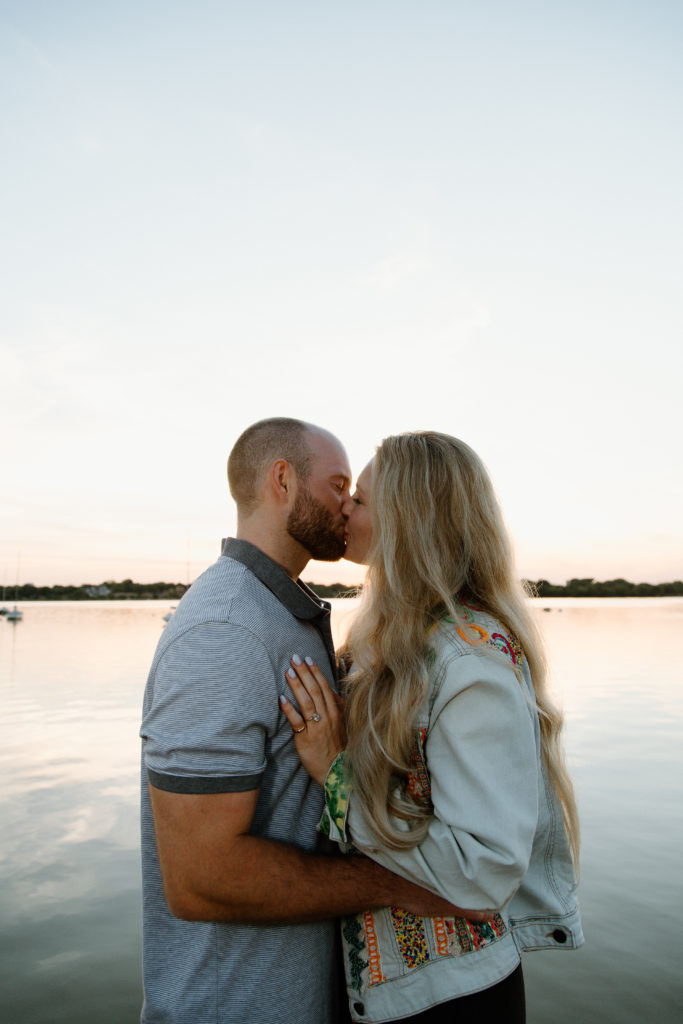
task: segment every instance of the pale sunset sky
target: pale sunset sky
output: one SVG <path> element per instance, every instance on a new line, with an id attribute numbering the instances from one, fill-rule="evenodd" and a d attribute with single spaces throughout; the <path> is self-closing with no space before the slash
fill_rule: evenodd
<path id="1" fill-rule="evenodd" d="M 683 4 L 663 1 L 350 0 L 345 3 L 118 0 L 5 0 L 0 3 L 0 204 L 0 406 L 3 425 L 0 528 L 0 585 L 99 582 L 108 579 L 189 581 L 213 561 L 236 522 L 225 478 L 226 456 L 243 427 L 267 415 L 293 415 L 321 424 L 342 438 L 357 474 L 384 435 L 431 427 L 461 436 L 489 466 L 513 536 L 521 575 L 561 582 L 573 576 L 659 581 L 683 578 L 683 487 L 681 469 L 683 162 Z M 357 568 L 310 564 L 304 579 L 358 581 Z"/>

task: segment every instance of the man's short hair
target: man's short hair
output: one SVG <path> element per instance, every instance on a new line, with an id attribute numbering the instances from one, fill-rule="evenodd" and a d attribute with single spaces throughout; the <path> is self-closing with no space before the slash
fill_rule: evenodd
<path id="1" fill-rule="evenodd" d="M 246 429 L 237 440 L 228 458 L 228 479 L 230 491 L 240 513 L 249 515 L 258 503 L 259 490 L 268 467 L 277 459 L 284 459 L 292 465 L 299 480 L 304 481 L 310 476 L 312 455 L 306 437 L 310 425 L 302 421 L 284 416 L 259 421 Z"/>

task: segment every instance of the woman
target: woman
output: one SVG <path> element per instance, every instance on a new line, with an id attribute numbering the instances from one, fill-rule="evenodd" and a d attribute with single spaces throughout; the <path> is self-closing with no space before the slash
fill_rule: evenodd
<path id="1" fill-rule="evenodd" d="M 547 696 L 542 648 L 513 567 L 509 542 L 491 482 L 478 456 L 465 443 L 444 434 L 426 432 L 387 437 L 360 477 L 348 514 L 346 558 L 369 566 L 361 604 L 344 651 L 346 743 L 340 709 L 317 666 L 294 657 L 288 679 L 300 708 L 284 703 L 302 761 L 327 792 L 323 828 L 339 842 L 353 846 L 398 873 L 441 894 L 456 906 L 491 911 L 487 921 L 415 917 L 396 907 L 374 910 L 343 921 L 342 931 L 352 1019 L 359 1021 L 481 1021 L 483 1014 L 516 1024 L 525 1021 L 520 949 L 573 948 L 583 941 L 575 895 L 578 826 L 572 788 L 565 770 L 559 742 L 561 719 Z"/>

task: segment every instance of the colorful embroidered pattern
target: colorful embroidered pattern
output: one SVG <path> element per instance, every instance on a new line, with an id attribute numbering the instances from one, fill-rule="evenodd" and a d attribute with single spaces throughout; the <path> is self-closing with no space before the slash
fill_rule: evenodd
<path id="1" fill-rule="evenodd" d="M 456 622 L 449 616 L 444 616 L 443 620 L 456 626 L 457 633 L 468 645 L 475 646 L 484 643 L 507 655 L 513 665 L 519 665 L 524 659 L 523 648 L 515 635 L 508 631 L 494 633 L 490 635 L 483 627 L 476 622 L 473 612 L 481 612 L 485 610 L 460 602 L 460 606 L 464 623 L 460 624 Z"/>
<path id="2" fill-rule="evenodd" d="M 381 961 L 378 944 L 373 915 L 369 910 L 364 913 L 365 931 L 367 940 L 369 963 L 369 985 L 372 986 L 386 981 L 386 978 L 381 968 Z"/>
<path id="3" fill-rule="evenodd" d="M 491 646 L 495 647 L 508 655 L 514 665 L 520 664 L 523 658 L 523 651 L 521 645 L 513 633 L 500 634 L 502 633 L 493 633 L 487 642 Z"/>
<path id="4" fill-rule="evenodd" d="M 348 975 L 353 988 L 360 993 L 361 989 L 363 972 L 368 966 L 368 961 L 361 956 L 365 949 L 364 934 L 359 915 L 343 918 L 342 934 L 347 946 Z"/>
<path id="5" fill-rule="evenodd" d="M 396 946 L 405 966 L 411 971 L 432 961 L 434 954 L 440 957 L 458 957 L 477 952 L 507 933 L 506 925 L 498 913 L 485 922 L 474 922 L 461 918 L 423 918 L 393 906 L 390 912 Z M 382 968 L 381 955 L 373 912 L 367 912 L 343 919 L 342 934 L 345 941 L 348 979 L 351 986 L 360 994 L 365 986 L 370 987 L 384 983 L 387 979 Z"/>
<path id="6" fill-rule="evenodd" d="M 401 908 L 391 907 L 391 914 L 394 931 L 400 953 L 405 964 L 411 969 L 430 961 L 429 949 L 423 919 Z"/>
<path id="7" fill-rule="evenodd" d="M 446 922 L 444 918 L 434 918 L 433 922 L 436 945 L 438 955 L 444 956 L 449 954 L 449 947 L 448 932 L 446 926 Z"/>
<path id="8" fill-rule="evenodd" d="M 507 929 L 503 919 L 499 914 L 495 914 L 491 919 L 483 922 L 475 922 L 462 918 L 436 919 L 442 922 L 447 937 L 445 949 L 437 940 L 437 948 L 440 955 L 460 956 L 477 951 L 504 935 Z"/>
<path id="9" fill-rule="evenodd" d="M 429 804 L 431 800 L 431 782 L 425 759 L 424 746 L 427 733 L 427 728 L 423 726 L 419 728 L 416 733 L 410 757 L 411 770 L 407 782 L 407 790 L 416 803 Z"/>
<path id="10" fill-rule="evenodd" d="M 457 626 L 457 632 L 464 641 L 472 646 L 488 641 L 488 634 L 482 627 L 473 622 L 467 622 L 466 627 L 470 634 L 466 633 L 460 625 Z"/>

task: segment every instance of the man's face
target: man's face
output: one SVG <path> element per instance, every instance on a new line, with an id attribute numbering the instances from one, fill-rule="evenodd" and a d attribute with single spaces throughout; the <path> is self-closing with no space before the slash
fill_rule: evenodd
<path id="1" fill-rule="evenodd" d="M 311 471 L 306 481 L 298 481 L 295 501 L 287 521 L 287 532 L 315 559 L 325 561 L 335 561 L 343 556 L 345 549 L 344 537 L 346 518 L 342 510 L 348 500 L 351 477 L 347 456 L 339 442 L 329 435 L 310 431 L 307 438 L 311 456 Z"/>

